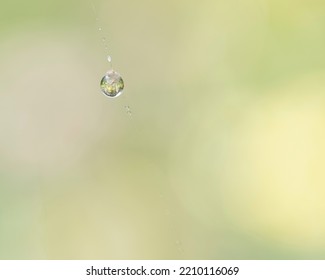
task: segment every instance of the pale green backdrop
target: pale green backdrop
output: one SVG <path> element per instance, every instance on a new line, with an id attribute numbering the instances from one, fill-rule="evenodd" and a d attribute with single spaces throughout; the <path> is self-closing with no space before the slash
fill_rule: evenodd
<path id="1" fill-rule="evenodd" d="M 171 0 L 94 0 L 99 23 L 89 0 L 76 1 L 72 0 L 26 1 L 1 1 L 0 10 L 0 259 L 321 259 L 325 257 L 325 2 L 321 0 L 203 0 L 199 1 Z M 126 84 L 123 96 L 110 100 L 100 93 L 99 82 L 108 67 L 102 37 L 106 38 L 115 69 L 122 74 Z"/>

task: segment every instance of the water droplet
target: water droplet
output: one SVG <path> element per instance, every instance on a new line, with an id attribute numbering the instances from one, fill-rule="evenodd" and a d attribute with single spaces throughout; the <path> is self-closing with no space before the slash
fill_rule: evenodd
<path id="1" fill-rule="evenodd" d="M 123 107 L 125 108 L 127 114 L 131 117 L 132 116 L 132 112 L 130 106 L 127 105 Z"/>
<path id="2" fill-rule="evenodd" d="M 118 73 L 113 70 L 109 70 L 102 79 L 100 83 L 100 85 L 102 93 L 106 95 L 107 97 L 114 98 L 120 95 L 122 92 L 124 88 L 124 82 L 122 78 Z"/>
<path id="3" fill-rule="evenodd" d="M 175 243 L 179 251 L 179 252 L 183 254 L 184 253 L 184 249 L 181 241 L 180 240 L 176 240 L 176 242 Z"/>
<path id="4" fill-rule="evenodd" d="M 108 54 L 107 59 L 110 64 L 112 61 L 111 55 L 110 57 Z"/>
<path id="5" fill-rule="evenodd" d="M 97 29 L 100 31 L 102 31 L 102 28 L 100 27 Z"/>

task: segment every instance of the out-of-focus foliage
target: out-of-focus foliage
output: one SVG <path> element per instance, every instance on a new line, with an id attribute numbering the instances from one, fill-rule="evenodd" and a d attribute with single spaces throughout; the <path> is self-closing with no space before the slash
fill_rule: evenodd
<path id="1" fill-rule="evenodd" d="M 225 0 L 181 1 L 118 0 L 94 2 L 103 32 L 96 30 L 96 19 L 90 1 L 17 1 L 2 2 L 0 12 L 0 259 L 212 259 L 325 258 L 325 252 L 325 169 L 325 31 L 325 1 L 261 0 Z M 107 37 L 114 68 L 124 77 L 125 90 L 122 96 L 113 100 L 105 98 L 100 92 L 99 83 L 108 66 L 101 36 Z M 129 105 L 132 115 L 126 110 Z"/>

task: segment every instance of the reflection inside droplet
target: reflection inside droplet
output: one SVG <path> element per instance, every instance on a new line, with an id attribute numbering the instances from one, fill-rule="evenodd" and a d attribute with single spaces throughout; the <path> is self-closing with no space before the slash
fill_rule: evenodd
<path id="1" fill-rule="evenodd" d="M 124 88 L 124 82 L 122 78 L 118 73 L 113 70 L 109 70 L 102 79 L 100 83 L 101 90 L 103 94 L 108 97 L 113 98 L 119 96 L 122 92 Z"/>

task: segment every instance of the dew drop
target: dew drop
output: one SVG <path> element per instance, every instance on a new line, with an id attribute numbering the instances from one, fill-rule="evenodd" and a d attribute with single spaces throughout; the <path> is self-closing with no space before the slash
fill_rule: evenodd
<path id="1" fill-rule="evenodd" d="M 132 116 L 132 112 L 130 106 L 127 105 L 123 107 L 125 108 L 127 114 L 131 117 Z"/>
<path id="2" fill-rule="evenodd" d="M 97 29 L 100 31 L 102 31 L 102 28 L 100 27 Z"/>
<path id="3" fill-rule="evenodd" d="M 118 96 L 123 93 L 122 92 L 124 88 L 124 82 L 122 78 L 118 73 L 113 70 L 109 70 L 102 79 L 100 83 L 100 87 L 103 94 L 108 97 L 113 98 L 114 98 Z"/>
<path id="4" fill-rule="evenodd" d="M 183 254 L 184 253 L 184 249 L 181 241 L 180 240 L 176 240 L 176 242 L 175 243 L 179 251 L 179 252 Z"/>
<path id="5" fill-rule="evenodd" d="M 108 55 L 107 58 L 107 60 L 110 64 L 112 61 L 112 60 L 111 56 Z"/>

